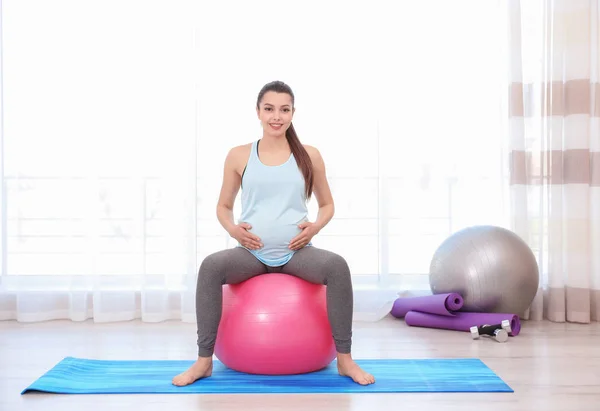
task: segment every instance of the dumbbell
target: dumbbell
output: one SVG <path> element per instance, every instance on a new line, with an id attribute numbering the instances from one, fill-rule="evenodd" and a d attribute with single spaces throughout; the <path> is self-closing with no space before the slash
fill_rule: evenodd
<path id="1" fill-rule="evenodd" d="M 503 320 L 500 324 L 488 325 L 474 326 L 470 328 L 471 335 L 473 339 L 478 339 L 482 335 L 493 337 L 496 341 L 501 342 L 505 342 L 508 338 L 508 334 L 512 331 L 509 320 Z"/>

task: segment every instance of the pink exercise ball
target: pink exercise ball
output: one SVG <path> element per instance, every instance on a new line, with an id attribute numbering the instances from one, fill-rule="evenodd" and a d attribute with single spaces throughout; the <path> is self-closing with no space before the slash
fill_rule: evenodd
<path id="1" fill-rule="evenodd" d="M 256 276 L 239 284 L 223 286 L 223 310 L 215 346 L 215 355 L 225 366 L 237 371 L 252 374 L 275 375 L 286 375 L 307 373 L 323 369 L 331 363 L 337 355 L 327 314 L 326 297 L 326 286 L 311 283 L 291 275 L 276 273 L 269 273 Z"/>

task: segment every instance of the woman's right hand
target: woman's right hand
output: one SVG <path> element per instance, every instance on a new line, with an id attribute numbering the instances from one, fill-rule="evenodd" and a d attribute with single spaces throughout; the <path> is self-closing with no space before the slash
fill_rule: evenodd
<path id="1" fill-rule="evenodd" d="M 250 224 L 246 223 L 240 223 L 234 227 L 230 235 L 235 239 L 243 246 L 249 249 L 254 250 L 261 248 L 263 245 L 259 237 L 247 231 L 252 228 Z"/>

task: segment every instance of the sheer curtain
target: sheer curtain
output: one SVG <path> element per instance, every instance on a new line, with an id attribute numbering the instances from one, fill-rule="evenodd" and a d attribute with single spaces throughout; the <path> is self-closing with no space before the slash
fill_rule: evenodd
<path id="1" fill-rule="evenodd" d="M 312 242 L 346 257 L 353 273 L 356 320 L 377 320 L 387 313 L 398 292 L 427 292 L 429 262 L 439 243 L 454 231 L 473 224 L 510 225 L 508 189 L 506 71 L 507 52 L 505 7 L 502 1 L 353 2 L 222 2 L 106 0 L 95 4 L 70 1 L 4 0 L 2 4 L 2 116 L 2 271 L 0 277 L 0 319 L 26 321 L 58 319 L 116 321 L 140 318 L 144 321 L 194 320 L 195 279 L 200 261 L 211 252 L 235 245 L 218 223 L 215 213 L 225 155 L 232 146 L 260 139 L 261 130 L 255 111 L 256 96 L 262 85 L 277 78 L 291 85 L 296 94 L 295 126 L 302 141 L 320 148 L 336 203 L 336 216 Z M 317 205 L 310 203 L 311 217 L 316 217 Z"/>
<path id="2" fill-rule="evenodd" d="M 598 0 L 556 0 L 552 1 L 510 1 L 510 119 L 512 218 L 515 231 L 527 241 L 536 254 L 541 270 L 540 289 L 530 311 L 530 318 L 587 323 L 600 320 L 600 14 Z"/>

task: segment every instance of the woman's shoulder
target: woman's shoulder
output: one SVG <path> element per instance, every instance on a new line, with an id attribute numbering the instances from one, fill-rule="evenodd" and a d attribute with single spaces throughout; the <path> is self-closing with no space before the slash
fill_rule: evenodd
<path id="1" fill-rule="evenodd" d="M 321 155 L 318 149 L 314 146 L 306 144 L 303 144 L 303 146 L 313 161 L 321 158 Z"/>
<path id="2" fill-rule="evenodd" d="M 252 147 L 253 143 L 245 143 L 247 144 L 238 145 L 231 148 L 230 149 L 230 153 L 234 155 L 239 155 L 248 154 L 250 151 Z"/>
<path id="3" fill-rule="evenodd" d="M 229 150 L 226 157 L 226 163 L 233 168 L 237 169 L 244 166 L 249 156 L 252 147 L 252 143 L 248 143 L 232 147 Z"/>
<path id="4" fill-rule="evenodd" d="M 227 157 L 233 160 L 247 159 L 247 158 L 250 153 L 252 145 L 252 143 L 247 143 L 249 144 L 244 144 L 231 147 L 228 152 Z"/>
<path id="5" fill-rule="evenodd" d="M 325 166 L 324 161 L 320 152 L 316 147 L 310 145 L 304 144 L 303 145 L 303 146 L 307 152 L 310 158 L 312 163 L 316 170 L 321 170 L 325 168 Z"/>

